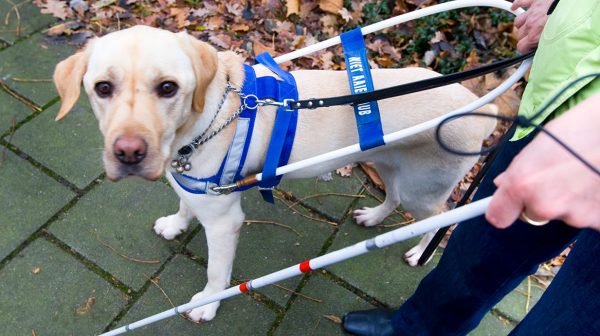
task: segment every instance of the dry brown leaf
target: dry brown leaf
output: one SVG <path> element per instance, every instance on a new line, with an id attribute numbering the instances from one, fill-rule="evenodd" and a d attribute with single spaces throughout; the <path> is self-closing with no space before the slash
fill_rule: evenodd
<path id="1" fill-rule="evenodd" d="M 44 4 L 42 6 L 41 13 L 50 14 L 64 21 L 69 15 L 70 10 L 67 6 L 66 1 L 49 0 Z"/>
<path id="2" fill-rule="evenodd" d="M 323 315 L 323 317 L 330 321 L 331 321 L 337 324 L 342 324 L 342 319 L 339 317 L 335 315 Z"/>
<path id="3" fill-rule="evenodd" d="M 249 31 L 250 28 L 251 27 L 244 23 L 240 23 L 242 24 L 236 24 L 232 25 L 231 29 L 234 31 L 241 31 L 245 32 Z"/>
<path id="4" fill-rule="evenodd" d="M 94 296 L 87 298 L 83 306 L 77 309 L 77 314 L 79 315 L 83 315 L 87 314 L 95 303 L 96 302 L 96 298 Z"/>
<path id="5" fill-rule="evenodd" d="M 253 52 L 255 56 L 259 55 L 265 52 L 269 53 L 270 54 L 274 54 L 275 49 L 274 48 L 273 46 L 268 46 L 261 43 L 261 42 L 257 40 L 253 42 Z"/>
<path id="6" fill-rule="evenodd" d="M 385 185 L 381 178 L 377 172 L 373 163 L 371 162 L 360 162 L 359 164 L 362 169 L 371 181 L 376 187 L 380 189 L 385 190 Z"/>
<path id="7" fill-rule="evenodd" d="M 286 2 L 287 12 L 286 17 L 290 17 L 289 16 L 294 14 L 299 15 L 300 13 L 300 0 L 287 0 Z"/>
<path id="8" fill-rule="evenodd" d="M 349 164 L 341 168 L 336 169 L 336 173 L 339 175 L 343 177 L 348 177 L 352 176 L 352 169 L 357 166 L 354 162 L 353 164 Z"/>
<path id="9" fill-rule="evenodd" d="M 338 14 L 339 12 L 343 7 L 343 0 L 320 0 L 319 3 L 319 8 L 324 11 L 333 14 Z"/>
<path id="10" fill-rule="evenodd" d="M 69 35 L 72 33 L 72 30 L 68 28 L 66 23 L 60 23 L 49 28 L 46 32 L 47 35 L 52 36 L 59 36 L 64 34 Z"/>

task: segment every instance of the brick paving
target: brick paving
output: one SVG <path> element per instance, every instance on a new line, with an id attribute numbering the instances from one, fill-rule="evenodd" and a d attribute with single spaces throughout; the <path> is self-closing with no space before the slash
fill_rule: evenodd
<path id="1" fill-rule="evenodd" d="M 71 45 L 47 41 L 42 30 L 56 21 L 40 13 L 34 5 L 27 3 L 20 6 L 21 22 L 17 33 L 15 19 L 0 22 L 0 225 L 0 322 L 2 335 L 94 335 L 186 302 L 203 287 L 206 280 L 207 249 L 201 226 L 196 223 L 184 234 L 171 242 L 160 239 L 151 229 L 154 219 L 176 211 L 178 202 L 174 192 L 163 182 L 149 182 L 133 178 L 115 184 L 105 179 L 100 158 L 102 140 L 86 98 L 80 99 L 74 111 L 59 124 L 52 121 L 58 109 L 58 97 L 50 80 L 55 64 L 76 50 Z M 414 244 L 413 240 L 321 270 L 223 302 L 215 321 L 197 325 L 177 316 L 135 332 L 139 335 L 341 335 L 341 330 L 335 322 L 345 311 L 399 305 L 413 292 L 421 278 L 433 267 L 439 256 L 423 268 L 410 268 L 402 261 L 402 253 Z M 245 192 L 243 203 L 249 222 L 243 226 L 231 285 L 262 275 L 390 230 L 382 227 L 367 229 L 355 225 L 349 217 L 349 209 L 368 204 L 376 204 L 377 191 L 370 190 L 365 176 L 356 173 L 352 178 L 335 177 L 330 183 L 312 179 L 282 183 L 277 193 L 280 198 L 274 206 L 262 202 L 255 189 Z M 506 335 L 544 291 L 534 282 L 526 281 L 488 314 L 472 335 Z M 7 13 L 12 6 L 8 1 L 0 1 L 0 13 Z M 403 217 L 396 215 L 386 220 L 387 224 L 401 221 Z M 301 201 L 284 201 L 291 196 Z"/>

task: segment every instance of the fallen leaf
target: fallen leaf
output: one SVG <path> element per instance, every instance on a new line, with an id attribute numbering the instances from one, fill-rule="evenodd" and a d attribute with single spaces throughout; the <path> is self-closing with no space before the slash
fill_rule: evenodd
<path id="1" fill-rule="evenodd" d="M 68 12 L 70 11 L 65 1 L 52 0 L 48 0 L 45 4 L 42 4 L 41 13 L 50 14 L 64 21 L 70 13 Z"/>
<path id="2" fill-rule="evenodd" d="M 354 163 L 351 164 L 349 164 L 341 168 L 336 169 L 336 173 L 339 175 L 343 177 L 348 177 L 352 176 L 352 169 L 358 165 Z"/>
<path id="3" fill-rule="evenodd" d="M 342 324 L 342 319 L 339 317 L 335 315 L 323 315 L 323 317 L 337 324 Z"/>
<path id="4" fill-rule="evenodd" d="M 287 0 L 286 2 L 287 12 L 286 17 L 288 17 L 295 14 L 298 15 L 300 12 L 300 1 L 298 0 Z"/>
<path id="5" fill-rule="evenodd" d="M 274 47 L 265 45 L 258 41 L 259 40 L 253 42 L 253 52 L 255 56 L 259 55 L 265 52 L 269 53 L 270 54 L 274 54 L 275 50 Z"/>
<path id="6" fill-rule="evenodd" d="M 378 188 L 382 190 L 385 190 L 385 185 L 375 168 L 375 165 L 371 162 L 360 162 L 359 164 L 362 169 L 374 185 Z"/>
<path id="7" fill-rule="evenodd" d="M 83 306 L 77 309 L 77 314 L 79 315 L 83 315 L 87 314 L 95 303 L 96 302 L 96 298 L 93 296 L 88 298 L 87 298 Z"/>
<path id="8" fill-rule="evenodd" d="M 327 12 L 333 14 L 338 14 L 339 12 L 343 7 L 343 0 L 320 0 L 319 3 L 319 8 L 325 12 Z"/>

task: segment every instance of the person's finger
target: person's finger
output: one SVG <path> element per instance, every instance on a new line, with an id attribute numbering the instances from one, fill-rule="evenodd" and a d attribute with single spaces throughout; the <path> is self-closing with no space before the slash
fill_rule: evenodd
<path id="1" fill-rule="evenodd" d="M 517 15 L 514 21 L 514 25 L 517 29 L 521 28 L 526 21 L 529 14 L 529 12 L 524 12 L 524 13 Z"/>
<path id="2" fill-rule="evenodd" d="M 524 39 L 529 33 L 528 29 L 525 28 L 527 27 L 521 27 L 521 28 L 517 30 L 517 40 L 520 41 Z"/>
<path id="3" fill-rule="evenodd" d="M 499 187 L 494 194 L 485 215 L 488 222 L 498 228 L 505 228 L 509 226 L 519 217 L 520 213 L 523 208 L 523 204 L 521 199 L 511 195 L 507 187 Z"/>
<path id="4" fill-rule="evenodd" d="M 515 0 L 512 5 L 511 8 L 513 11 L 519 8 L 526 7 L 530 7 L 533 2 L 533 0 Z"/>
<path id="5" fill-rule="evenodd" d="M 517 43 L 517 50 L 522 53 L 525 53 L 531 50 L 532 50 L 536 47 L 537 43 L 529 40 L 529 34 L 528 36 L 521 40 Z"/>

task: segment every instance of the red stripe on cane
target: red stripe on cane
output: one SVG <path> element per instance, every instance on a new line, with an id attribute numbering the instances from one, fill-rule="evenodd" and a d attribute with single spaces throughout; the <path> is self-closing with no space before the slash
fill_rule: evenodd
<path id="1" fill-rule="evenodd" d="M 250 291 L 249 290 L 247 286 L 247 282 L 242 283 L 239 287 L 239 288 L 242 293 L 246 293 Z"/>
<path id="2" fill-rule="evenodd" d="M 307 260 L 300 263 L 299 268 L 302 273 L 306 273 L 312 270 L 309 263 L 310 263 L 310 260 Z"/>

